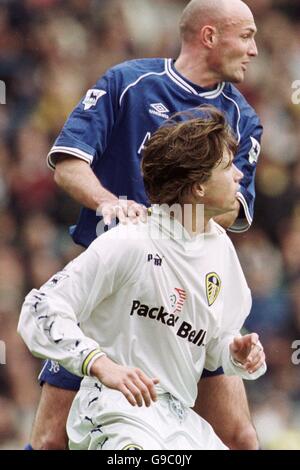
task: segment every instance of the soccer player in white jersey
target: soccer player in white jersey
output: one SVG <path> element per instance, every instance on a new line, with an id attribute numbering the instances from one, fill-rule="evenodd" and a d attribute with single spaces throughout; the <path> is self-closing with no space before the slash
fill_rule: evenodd
<path id="1" fill-rule="evenodd" d="M 142 205 L 149 204 L 140 172 L 140 161 L 142 148 L 154 131 L 174 112 L 197 107 L 202 104 L 212 104 L 223 111 L 239 143 L 239 147 L 235 157 L 235 164 L 244 174 L 235 204 L 235 210 L 222 215 L 220 222 L 224 227 L 237 232 L 247 230 L 252 223 L 255 195 L 255 186 L 254 182 L 262 129 L 258 116 L 233 83 L 242 82 L 249 61 L 257 55 L 255 40 L 256 27 L 251 11 L 241 0 L 193 0 L 187 3 L 180 22 L 182 48 L 178 58 L 138 59 L 119 64 L 107 71 L 87 93 L 70 115 L 49 154 L 48 159 L 49 166 L 54 169 L 55 182 L 83 207 L 76 227 L 72 229 L 72 236 L 75 242 L 87 247 L 97 236 L 97 229 L 101 212 L 107 224 L 116 214 L 121 221 L 128 215 L 132 217 L 138 216 L 143 212 Z M 221 368 L 211 373 L 204 369 L 199 386 L 199 398 L 196 410 L 211 423 L 221 437 L 231 449 L 256 449 L 258 445 L 257 436 L 251 421 L 243 381 L 238 377 L 223 376 Z M 42 388 L 41 398 L 31 436 L 31 444 L 34 449 L 65 449 L 67 444 L 65 421 L 73 398 L 80 385 L 80 379 L 67 371 L 61 366 L 49 360 L 45 364 L 39 377 Z M 119 196 L 127 197 L 127 203 L 118 201 Z"/>
<path id="2" fill-rule="evenodd" d="M 152 136 L 144 152 L 142 166 L 145 189 L 155 208 L 147 223 L 120 225 L 95 240 L 86 251 L 38 290 L 32 290 L 25 299 L 20 318 L 18 329 L 29 348 L 36 356 L 53 358 L 71 372 L 84 378 L 70 410 L 67 426 L 71 449 L 98 449 L 111 450 L 134 449 L 227 449 L 209 424 L 192 410 L 197 396 L 197 385 L 204 367 L 212 371 L 221 366 L 226 374 L 254 380 L 266 371 L 265 356 L 256 333 L 241 336 L 239 332 L 251 308 L 251 295 L 233 246 L 225 231 L 212 218 L 234 209 L 242 175 L 232 162 L 237 145 L 222 113 L 208 106 L 190 120 L 170 121 Z"/>

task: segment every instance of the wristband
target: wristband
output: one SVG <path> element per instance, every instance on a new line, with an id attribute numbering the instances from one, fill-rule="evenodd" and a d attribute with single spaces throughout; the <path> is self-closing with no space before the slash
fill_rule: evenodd
<path id="1" fill-rule="evenodd" d="M 106 355 L 106 354 L 99 349 L 95 349 L 89 353 L 83 362 L 82 367 L 82 373 L 85 377 L 85 375 L 90 375 L 90 369 L 95 360 L 100 357 Z"/>

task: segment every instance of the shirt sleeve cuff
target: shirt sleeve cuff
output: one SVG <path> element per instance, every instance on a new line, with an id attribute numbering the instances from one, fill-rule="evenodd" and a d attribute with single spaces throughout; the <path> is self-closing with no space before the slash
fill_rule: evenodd
<path id="1" fill-rule="evenodd" d="M 244 217 L 242 218 L 237 218 L 233 225 L 228 229 L 230 231 L 239 233 L 247 231 L 250 227 L 252 223 L 252 219 L 247 202 L 245 198 L 241 192 L 237 192 L 237 197 L 241 205 L 242 209 L 244 213 Z"/>
<path id="2" fill-rule="evenodd" d="M 87 355 L 82 364 L 82 374 L 83 376 L 90 375 L 90 370 L 94 362 L 100 357 L 107 354 L 103 353 L 99 348 L 94 350 L 93 350 Z"/>

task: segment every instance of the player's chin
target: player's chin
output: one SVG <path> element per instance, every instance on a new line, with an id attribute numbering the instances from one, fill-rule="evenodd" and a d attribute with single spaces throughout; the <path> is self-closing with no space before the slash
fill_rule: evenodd
<path id="1" fill-rule="evenodd" d="M 232 74 L 232 75 L 231 79 L 227 81 L 231 81 L 233 83 L 240 83 L 244 80 L 245 74 L 243 70 L 239 70 Z"/>

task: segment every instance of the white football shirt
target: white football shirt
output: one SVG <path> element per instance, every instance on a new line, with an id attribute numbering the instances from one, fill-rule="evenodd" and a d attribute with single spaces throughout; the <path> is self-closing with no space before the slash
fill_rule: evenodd
<path id="1" fill-rule="evenodd" d="M 162 212 L 156 211 L 148 219 L 148 223 L 121 225 L 98 237 L 87 250 L 38 290 L 32 290 L 25 299 L 19 322 L 19 331 L 33 354 L 58 361 L 70 371 L 78 375 L 86 375 L 88 360 L 94 359 L 99 347 L 116 363 L 141 368 L 149 377 L 159 377 L 161 388 L 178 399 L 186 406 L 193 407 L 197 394 L 197 384 L 204 368 L 214 370 L 222 366 L 226 375 L 237 375 L 249 379 L 255 379 L 266 371 L 265 365 L 252 375 L 233 365 L 230 359 L 229 346 L 234 336 L 238 335 L 251 306 L 251 296 L 234 248 L 225 231 L 211 220 L 208 233 L 192 237 L 184 230 L 181 224 Z"/>

